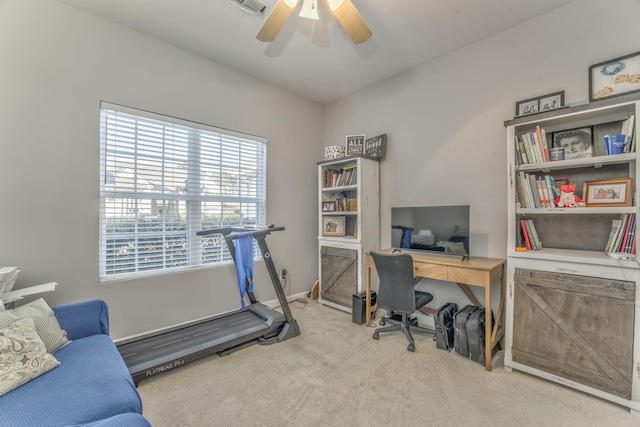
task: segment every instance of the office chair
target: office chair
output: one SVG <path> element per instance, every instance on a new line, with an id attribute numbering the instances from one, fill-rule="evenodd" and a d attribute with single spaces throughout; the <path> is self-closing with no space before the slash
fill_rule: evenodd
<path id="1" fill-rule="evenodd" d="M 433 295 L 429 293 L 415 290 L 414 283 L 413 261 L 410 254 L 384 254 L 371 251 L 370 253 L 373 259 L 380 279 L 377 300 L 378 307 L 390 311 L 390 317 L 382 317 L 379 324 L 383 326 L 387 323 L 393 325 L 376 329 L 372 338 L 378 340 L 380 332 L 397 331 L 402 331 L 410 343 L 406 349 L 411 352 L 415 351 L 415 342 L 411 333 L 412 330 L 434 334 L 433 330 L 418 326 L 417 318 L 410 319 L 410 315 L 415 311 L 428 303 L 433 299 Z"/>

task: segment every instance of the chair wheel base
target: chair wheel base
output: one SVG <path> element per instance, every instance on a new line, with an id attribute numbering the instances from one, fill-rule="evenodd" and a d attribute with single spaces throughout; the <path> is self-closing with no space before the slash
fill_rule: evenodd
<path id="1" fill-rule="evenodd" d="M 407 350 L 411 352 L 415 352 L 415 346 L 413 344 L 409 344 L 407 347 Z"/>
<path id="2" fill-rule="evenodd" d="M 373 334 L 372 337 L 373 339 L 378 340 L 379 340 L 379 335 L 377 332 Z"/>

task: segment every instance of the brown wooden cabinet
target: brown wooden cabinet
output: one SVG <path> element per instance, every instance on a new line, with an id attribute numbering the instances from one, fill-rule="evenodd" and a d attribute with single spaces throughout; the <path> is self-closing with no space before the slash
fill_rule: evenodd
<path id="1" fill-rule="evenodd" d="M 514 275 L 514 313 L 512 355 L 513 362 L 521 363 L 627 399 L 631 399 L 633 360 L 635 282 L 615 280 L 517 268 Z"/>
<path id="2" fill-rule="evenodd" d="M 320 264 L 322 281 L 320 289 L 320 297 L 324 300 L 347 307 L 351 307 L 352 303 L 352 294 L 357 293 L 358 273 L 358 250 L 328 246 L 321 246 Z"/>

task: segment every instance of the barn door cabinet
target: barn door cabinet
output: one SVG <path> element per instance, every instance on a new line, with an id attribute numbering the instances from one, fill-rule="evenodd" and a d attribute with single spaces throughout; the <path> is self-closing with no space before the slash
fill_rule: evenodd
<path id="1" fill-rule="evenodd" d="M 604 253 L 613 220 L 627 214 L 638 214 L 637 178 L 638 174 L 637 150 L 615 155 L 605 155 L 603 135 L 620 133 L 622 122 L 635 116 L 634 134 L 638 132 L 637 120 L 640 109 L 640 95 L 632 94 L 507 121 L 508 185 L 508 246 L 505 366 L 507 370 L 519 370 L 599 397 L 629 408 L 632 413 L 640 414 L 640 299 L 637 291 L 640 283 L 640 265 L 635 254 L 622 259 L 611 258 Z M 517 177 L 527 173 L 539 177 L 550 176 L 577 185 L 576 195 L 584 200 L 583 187 L 585 182 L 631 177 L 631 206 L 592 206 L 569 208 L 524 206 Z M 593 136 L 592 157 L 529 164 L 523 161 L 517 142 L 523 134 L 534 131 L 538 128 L 545 130 L 548 144 L 552 147 L 553 133 L 580 128 L 590 128 Z M 521 244 L 519 229 L 522 219 L 533 221 L 542 245 L 541 250 L 515 251 Z"/>
<path id="2" fill-rule="evenodd" d="M 364 290 L 364 273 L 366 266 L 365 252 L 379 248 L 379 165 L 378 161 L 362 157 L 347 157 L 318 163 L 318 199 L 319 283 L 319 303 L 350 312 L 352 308 L 352 295 Z"/>

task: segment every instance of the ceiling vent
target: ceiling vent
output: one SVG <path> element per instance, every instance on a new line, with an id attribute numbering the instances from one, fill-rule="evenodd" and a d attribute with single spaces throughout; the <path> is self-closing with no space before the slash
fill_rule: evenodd
<path id="1" fill-rule="evenodd" d="M 261 2 L 257 0 L 229 0 L 229 4 L 230 3 L 238 7 L 242 10 L 252 15 L 257 16 L 263 13 L 266 7 L 266 5 Z"/>

